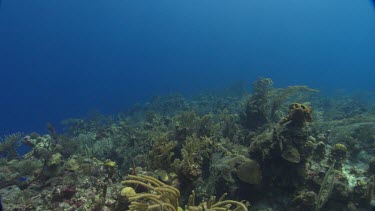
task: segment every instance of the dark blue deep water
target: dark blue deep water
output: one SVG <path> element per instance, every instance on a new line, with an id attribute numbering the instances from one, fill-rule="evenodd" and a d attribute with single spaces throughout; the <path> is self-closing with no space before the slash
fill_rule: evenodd
<path id="1" fill-rule="evenodd" d="M 375 91 L 375 9 L 370 0 L 309 0 L 305 1 L 289 0 L 285 1 L 257 0 L 223 0 L 155 1 L 135 0 L 1 0 L 0 16 L 0 135 L 15 132 L 45 131 L 46 122 L 58 123 L 65 118 L 83 116 L 92 109 L 109 114 L 123 110 L 137 102 L 146 102 L 151 96 L 179 92 L 189 96 L 206 89 L 219 89 L 234 81 L 243 80 L 249 83 L 260 76 L 271 77 L 278 86 L 301 84 L 322 90 L 338 89 Z"/>

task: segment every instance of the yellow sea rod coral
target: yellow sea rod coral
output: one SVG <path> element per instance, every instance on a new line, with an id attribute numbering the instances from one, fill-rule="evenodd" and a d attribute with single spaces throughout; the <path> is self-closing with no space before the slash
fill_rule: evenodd
<path id="1" fill-rule="evenodd" d="M 147 192 L 137 193 L 133 192 L 132 188 L 124 189 L 122 195 L 125 195 L 131 203 L 128 210 L 154 210 L 177 211 L 182 210 L 179 204 L 180 191 L 172 186 L 167 185 L 160 181 L 152 177 L 143 175 L 137 176 L 132 175 L 128 175 L 128 179 L 122 182 L 123 184 L 128 185 L 137 185 L 147 189 Z M 228 210 L 247 211 L 247 205 L 241 202 L 230 200 L 224 200 L 225 194 L 217 201 L 216 201 L 215 197 L 211 197 L 209 201 L 200 203 L 199 205 L 195 205 L 195 193 L 193 192 L 190 196 L 188 201 L 189 201 L 185 207 L 185 211 L 221 210 Z"/>
<path id="2" fill-rule="evenodd" d="M 128 185 L 139 185 L 149 190 L 149 192 L 137 193 L 133 195 L 129 195 L 128 198 L 131 203 L 129 207 L 130 210 L 161 210 L 159 209 L 174 211 L 178 211 L 179 199 L 180 194 L 179 190 L 171 186 L 167 185 L 156 179 L 152 177 L 143 175 L 140 176 L 128 175 L 128 179 L 122 182 L 123 184 Z"/>

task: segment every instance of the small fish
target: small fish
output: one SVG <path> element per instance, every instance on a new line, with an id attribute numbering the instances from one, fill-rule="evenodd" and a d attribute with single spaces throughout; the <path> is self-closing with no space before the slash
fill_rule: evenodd
<path id="1" fill-rule="evenodd" d="M 19 180 L 22 181 L 27 181 L 29 179 L 25 177 L 20 177 Z"/>

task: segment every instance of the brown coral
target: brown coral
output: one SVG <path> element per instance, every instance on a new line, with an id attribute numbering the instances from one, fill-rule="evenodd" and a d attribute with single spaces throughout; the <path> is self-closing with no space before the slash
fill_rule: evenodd
<path id="1" fill-rule="evenodd" d="M 312 108 L 309 106 L 297 103 L 294 103 L 289 106 L 289 111 L 286 121 L 290 121 L 292 125 L 297 126 L 302 126 L 306 125 L 307 122 L 312 122 Z"/>

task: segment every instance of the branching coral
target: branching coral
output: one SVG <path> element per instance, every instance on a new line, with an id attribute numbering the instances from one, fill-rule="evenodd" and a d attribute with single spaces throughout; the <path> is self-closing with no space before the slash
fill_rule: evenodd
<path id="1" fill-rule="evenodd" d="M 5 138 L 0 138 L 0 157 L 5 156 L 6 156 L 8 160 L 9 160 L 20 157 L 19 156 L 17 150 L 17 148 L 21 146 L 21 141 L 22 134 L 20 133 L 16 133 L 3 137 Z"/>
<path id="2" fill-rule="evenodd" d="M 129 175 L 127 180 L 123 181 L 123 184 L 128 185 L 138 185 L 145 188 L 149 191 L 145 193 L 137 193 L 127 195 L 128 199 L 131 203 L 129 207 L 130 210 L 157 210 L 176 211 L 178 210 L 179 200 L 180 193 L 179 190 L 171 186 L 167 185 L 152 177 L 143 175 L 139 176 Z"/>
<path id="3" fill-rule="evenodd" d="M 237 211 L 248 211 L 247 207 L 249 206 L 249 203 L 244 201 L 240 202 L 232 200 L 224 200 L 227 194 L 226 193 L 221 196 L 217 202 L 215 196 L 211 196 L 208 202 L 203 202 L 198 205 L 195 205 L 195 192 L 193 191 L 189 198 L 188 204 L 185 206 L 185 210 L 188 211 L 226 211 L 230 210 Z"/>
<path id="4" fill-rule="evenodd" d="M 156 179 L 152 177 L 143 175 L 139 176 L 129 175 L 127 180 L 123 181 L 123 184 L 128 185 L 137 185 L 147 189 L 147 192 L 140 193 L 136 193 L 127 189 L 123 196 L 127 197 L 131 203 L 129 207 L 130 210 L 136 210 L 140 211 L 147 210 L 156 210 L 177 211 L 182 209 L 179 206 L 179 201 L 180 191 L 172 186 L 167 185 Z M 217 202 L 215 197 L 210 197 L 210 200 L 207 202 L 203 202 L 198 205 L 195 204 L 195 191 L 189 196 L 188 204 L 185 206 L 185 210 L 196 211 L 210 210 L 215 211 L 233 210 L 240 211 L 248 211 L 247 206 L 245 203 L 232 200 L 224 200 L 226 194 L 224 194 Z"/>
<path id="5" fill-rule="evenodd" d="M 213 115 L 211 114 L 207 114 L 200 117 L 193 111 L 186 111 L 188 112 L 183 112 L 175 117 L 174 121 L 176 125 L 176 129 L 179 131 L 184 131 L 185 137 L 188 135 L 192 135 L 195 134 L 199 137 L 212 135 L 214 129 L 213 119 Z"/>
<path id="6" fill-rule="evenodd" d="M 181 163 L 180 168 L 181 173 L 187 178 L 185 179 L 194 180 L 199 177 L 202 173 L 201 167 L 204 159 L 209 158 L 210 151 L 211 149 L 210 145 L 212 145 L 212 140 L 206 137 L 202 138 L 198 138 L 195 136 L 190 136 L 192 137 L 188 137 L 185 143 L 183 148 L 181 149 L 182 159 Z"/>
<path id="7" fill-rule="evenodd" d="M 177 146 L 177 142 L 175 141 L 169 141 L 167 134 L 161 134 L 161 135 L 157 137 L 154 143 L 152 150 L 150 151 L 148 156 L 150 161 L 150 166 L 155 169 L 159 169 L 159 168 L 167 170 L 168 166 L 169 167 L 173 160 L 172 159 L 174 155 L 173 149 Z"/>
<path id="8" fill-rule="evenodd" d="M 241 117 L 241 121 L 243 126 L 248 129 L 257 129 L 261 127 L 266 124 L 269 120 L 268 121 L 269 111 L 269 99 L 271 99 L 271 93 L 273 82 L 270 78 L 261 78 L 253 83 L 253 89 L 254 93 L 247 101 L 245 107 L 245 111 Z"/>

